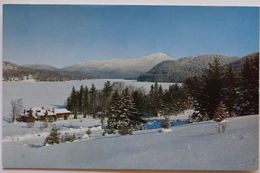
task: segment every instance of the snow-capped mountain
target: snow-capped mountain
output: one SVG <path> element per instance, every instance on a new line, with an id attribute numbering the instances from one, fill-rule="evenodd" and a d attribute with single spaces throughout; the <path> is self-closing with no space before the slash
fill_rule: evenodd
<path id="1" fill-rule="evenodd" d="M 50 65 L 44 64 L 25 64 L 20 66 L 32 69 L 42 70 L 55 71 L 61 71 L 61 69 L 54 67 Z"/>
<path id="2" fill-rule="evenodd" d="M 86 62 L 78 63 L 68 66 L 62 68 L 62 70 L 64 70 L 78 73 L 88 75 L 94 76 L 96 78 L 136 78 L 141 74 L 148 71 L 157 64 L 163 61 L 168 60 L 177 60 L 163 53 L 155 53 L 157 54 L 153 54 L 139 58 L 123 59 L 116 58 L 107 60 L 91 60 Z"/>

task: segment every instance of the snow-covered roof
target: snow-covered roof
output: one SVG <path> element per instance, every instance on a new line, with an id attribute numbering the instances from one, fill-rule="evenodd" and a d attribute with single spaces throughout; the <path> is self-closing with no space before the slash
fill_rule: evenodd
<path id="1" fill-rule="evenodd" d="M 65 113 L 70 113 L 70 111 L 68 111 L 68 110 L 64 108 L 65 109 L 54 109 L 54 111 L 56 114 Z"/>
<path id="2" fill-rule="evenodd" d="M 49 116 L 51 115 L 62 114 L 66 113 L 70 113 L 70 111 L 68 111 L 68 110 L 64 108 L 65 109 L 54 109 L 54 111 L 53 113 L 53 109 L 49 109 L 47 110 L 43 108 L 45 107 L 36 107 L 28 109 L 27 109 L 25 114 L 24 112 L 20 115 L 23 116 L 27 117 L 29 116 L 28 111 L 31 110 L 33 111 L 33 116 L 36 117 L 36 112 L 37 114 L 37 116 L 45 116 L 46 112 L 46 110 Z"/>

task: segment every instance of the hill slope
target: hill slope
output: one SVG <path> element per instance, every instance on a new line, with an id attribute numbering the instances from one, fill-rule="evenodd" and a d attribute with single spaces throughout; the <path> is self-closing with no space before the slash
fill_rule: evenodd
<path id="1" fill-rule="evenodd" d="M 3 61 L 3 80 L 8 81 L 14 81 L 29 80 L 34 81 L 32 80 L 39 81 L 59 81 L 78 80 L 85 79 L 90 78 L 90 77 L 83 75 L 72 73 L 73 72 L 59 71 L 43 70 L 39 70 L 28 68 L 14 64 L 9 62 Z"/>
<path id="2" fill-rule="evenodd" d="M 63 71 L 61 69 L 54 67 L 50 65 L 42 64 L 23 64 L 25 65 L 20 65 L 23 67 L 33 69 L 40 70 L 55 71 Z"/>
<path id="3" fill-rule="evenodd" d="M 148 71 L 149 70 L 154 66 L 159 63 L 166 60 L 175 60 L 175 59 L 163 53 L 158 53 L 147 56 L 141 57 L 142 58 L 124 59 L 120 59 L 118 58 L 106 60 L 93 60 L 64 67 L 63 70 L 74 72 L 81 74 L 90 75 L 95 77 L 96 78 L 106 78 L 110 79 L 115 78 L 136 78 L 141 74 Z"/>
<path id="4" fill-rule="evenodd" d="M 148 81 L 155 82 L 153 81 L 164 82 L 181 82 L 185 80 L 186 78 L 196 76 L 201 76 L 202 74 L 202 70 L 200 69 L 208 68 L 208 63 L 213 63 L 215 58 L 219 59 L 221 64 L 226 64 L 233 63 L 237 66 L 241 66 L 241 64 L 246 57 L 252 57 L 256 55 L 258 53 L 255 53 L 242 58 L 235 56 L 230 56 L 215 54 L 204 55 L 200 55 L 195 57 L 185 57 L 180 59 L 176 61 L 165 61 L 160 63 L 154 67 L 149 71 L 139 76 L 137 80 L 140 81 Z"/>
<path id="5" fill-rule="evenodd" d="M 60 120 L 54 123 L 62 127 L 61 134 L 67 133 L 84 135 L 83 138 L 77 141 L 48 146 L 43 146 L 42 143 L 50 130 L 51 126 L 40 131 L 39 127 L 41 122 L 36 122 L 33 129 L 27 128 L 25 123 L 3 124 L 3 139 L 2 141 L 3 151 L 2 155 L 4 168 L 38 168 L 87 169 L 125 169 L 172 170 L 258 170 L 258 129 L 259 115 L 253 115 L 251 116 L 237 117 L 228 119 L 228 126 L 225 133 L 218 134 L 215 128 L 216 124 L 214 121 L 199 122 L 188 124 L 178 125 L 178 121 L 170 128 L 170 132 L 158 133 L 158 127 L 154 126 L 155 123 L 159 124 L 161 119 L 151 119 L 148 124 L 148 130 L 135 131 L 133 135 L 127 136 L 119 136 L 118 134 L 109 136 L 102 136 L 103 129 L 101 129 L 100 122 L 94 119 L 85 119 L 77 120 L 73 119 L 65 120 Z M 84 134 L 89 127 L 92 132 L 92 138 L 87 139 Z M 70 124 L 73 125 L 70 129 Z"/>

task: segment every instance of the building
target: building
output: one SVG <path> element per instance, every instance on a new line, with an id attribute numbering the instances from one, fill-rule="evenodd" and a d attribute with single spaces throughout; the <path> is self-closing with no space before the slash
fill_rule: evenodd
<path id="1" fill-rule="evenodd" d="M 56 108 L 48 109 L 44 109 L 44 107 L 33 107 L 35 108 L 25 109 L 24 109 L 23 113 L 20 114 L 20 120 L 26 122 L 30 115 L 36 120 L 38 120 L 42 121 L 48 119 L 50 117 L 51 117 L 56 120 L 58 118 L 62 118 L 67 119 L 70 115 L 70 111 L 64 108 L 62 109 L 54 109 Z"/>

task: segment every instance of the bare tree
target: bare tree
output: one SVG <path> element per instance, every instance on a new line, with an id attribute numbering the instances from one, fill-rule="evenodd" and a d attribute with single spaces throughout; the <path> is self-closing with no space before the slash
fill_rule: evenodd
<path id="1" fill-rule="evenodd" d="M 23 106 L 23 102 L 21 98 L 17 100 L 12 100 L 10 104 L 11 104 L 11 113 L 10 115 L 12 119 L 12 122 L 15 122 L 17 117 L 18 117 L 22 110 Z"/>

